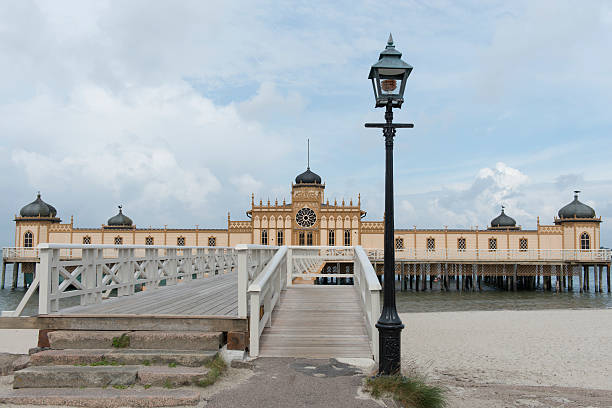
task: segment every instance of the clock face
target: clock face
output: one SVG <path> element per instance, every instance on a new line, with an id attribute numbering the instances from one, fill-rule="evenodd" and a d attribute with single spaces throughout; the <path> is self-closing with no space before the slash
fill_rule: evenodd
<path id="1" fill-rule="evenodd" d="M 315 224 L 316 220 L 316 215 L 314 211 L 308 207 L 304 207 L 297 212 L 296 217 L 296 221 L 299 226 L 304 227 L 311 227 Z"/>

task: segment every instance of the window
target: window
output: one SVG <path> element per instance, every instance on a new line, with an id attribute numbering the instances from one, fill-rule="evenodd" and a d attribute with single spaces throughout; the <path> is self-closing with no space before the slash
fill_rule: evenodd
<path id="1" fill-rule="evenodd" d="M 117 245 L 121 245 L 123 244 L 123 240 L 122 237 L 118 236 L 117 235 L 114 239 L 114 244 Z"/>
<path id="2" fill-rule="evenodd" d="M 154 238 L 151 236 L 147 236 L 145 239 L 145 245 L 154 245 Z"/>
<path id="3" fill-rule="evenodd" d="M 83 239 L 83 244 L 91 244 L 91 237 L 89 236 L 84 236 Z"/>
<path id="4" fill-rule="evenodd" d="M 590 237 L 588 233 L 587 232 L 583 232 L 580 236 L 580 249 L 583 250 L 589 250 L 590 248 Z"/>
<path id="5" fill-rule="evenodd" d="M 208 245 L 209 247 L 213 247 L 216 246 L 216 237 L 209 237 L 208 240 Z"/>
<path id="6" fill-rule="evenodd" d="M 395 241 L 395 249 L 398 250 L 404 249 L 404 243 L 403 238 L 396 238 Z"/>
<path id="7" fill-rule="evenodd" d="M 465 251 L 466 249 L 466 239 L 464 238 L 458 238 L 457 243 L 457 249 L 460 251 Z"/>
<path id="8" fill-rule="evenodd" d="M 177 246 L 185 246 L 185 237 L 181 237 L 183 236 L 177 238 Z"/>
<path id="9" fill-rule="evenodd" d="M 492 251 L 497 249 L 497 239 L 495 238 L 489 238 L 488 242 L 489 244 L 489 250 L 491 250 Z"/>
<path id="10" fill-rule="evenodd" d="M 333 230 L 329 230 L 328 235 L 328 246 L 335 246 L 335 231 Z"/>
<path id="11" fill-rule="evenodd" d="M 24 247 L 28 248 L 32 248 L 33 246 L 33 236 L 32 232 L 28 231 L 24 234 Z"/>
<path id="12" fill-rule="evenodd" d="M 300 246 L 304 246 L 305 244 L 305 233 L 303 232 L 299 232 L 299 244 Z"/>
<path id="13" fill-rule="evenodd" d="M 435 249 L 435 239 L 433 238 L 427 238 L 426 245 L 428 251 L 434 251 Z"/>
<path id="14" fill-rule="evenodd" d="M 307 232 L 307 244 L 308 246 L 312 246 L 313 244 L 313 233 L 311 232 Z"/>
<path id="15" fill-rule="evenodd" d="M 351 246 L 351 231 L 349 230 L 345 230 L 344 233 L 344 246 Z"/>
<path id="16" fill-rule="evenodd" d="M 280 246 L 284 245 L 284 235 L 283 230 L 277 230 L 277 245 Z"/>
<path id="17" fill-rule="evenodd" d="M 265 229 L 261 231 L 261 244 L 264 245 L 268 245 L 268 231 Z"/>
<path id="18" fill-rule="evenodd" d="M 524 238 L 521 238 L 519 241 L 519 250 L 522 251 L 527 251 L 528 249 L 528 239 Z"/>

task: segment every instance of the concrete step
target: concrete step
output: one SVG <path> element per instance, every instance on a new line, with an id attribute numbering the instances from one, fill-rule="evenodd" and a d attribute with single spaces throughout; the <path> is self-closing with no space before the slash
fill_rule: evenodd
<path id="1" fill-rule="evenodd" d="M 14 375 L 13 388 L 67 388 L 120 386 L 131 385 L 136 383 L 139 366 L 74 366 L 66 365 L 64 366 L 34 366 L 15 372 Z"/>
<path id="2" fill-rule="evenodd" d="M 138 380 L 139 384 L 144 385 L 171 387 L 193 384 L 205 379 L 210 369 L 203 367 L 183 367 L 153 366 L 149 366 L 147 367 L 141 367 L 138 371 Z"/>
<path id="3" fill-rule="evenodd" d="M 61 330 L 47 333 L 51 349 L 105 349 L 113 347 L 113 340 L 123 336 L 130 339 L 127 348 L 138 349 L 161 349 L 184 350 L 219 350 L 223 337 L 221 332 L 183 331 L 172 332 L 168 331 L 111 331 Z"/>
<path id="4" fill-rule="evenodd" d="M 34 366 L 71 365 L 90 364 L 103 361 L 125 365 L 167 365 L 172 363 L 180 366 L 191 367 L 200 367 L 209 362 L 216 356 L 217 352 L 213 351 L 171 350 L 158 350 L 148 349 L 144 350 L 134 349 L 102 349 L 90 350 L 69 349 L 65 350 L 47 350 L 33 354 L 30 358 L 30 364 Z"/>
<path id="5" fill-rule="evenodd" d="M 151 388 L 145 389 L 137 386 L 129 389 L 117 389 L 110 387 L 105 389 L 99 388 L 90 388 L 58 389 L 54 388 L 22 389 L 17 389 L 4 392 L 0 392 L 0 405 L 13 404 L 17 405 L 72 406 L 96 408 L 135 407 L 161 407 L 184 406 L 193 406 L 199 404 L 200 396 L 197 391 L 186 389 Z"/>

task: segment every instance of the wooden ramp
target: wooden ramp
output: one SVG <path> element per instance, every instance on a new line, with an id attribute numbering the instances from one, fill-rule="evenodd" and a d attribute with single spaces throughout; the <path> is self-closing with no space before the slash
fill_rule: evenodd
<path id="1" fill-rule="evenodd" d="M 269 357 L 294 357 L 327 358 L 338 357 L 373 358 L 365 326 L 365 321 L 360 306 L 358 296 L 353 286 L 311 286 L 301 285 L 287 288 L 281 295 L 280 303 L 273 313 L 271 327 L 265 328 L 260 341 L 260 356 Z"/>
<path id="2" fill-rule="evenodd" d="M 164 286 L 154 289 L 148 289 L 130 296 L 110 298 L 98 304 L 83 306 L 76 306 L 60 310 L 57 314 L 66 315 L 80 314 L 93 315 L 115 315 L 119 314 L 140 315 L 216 316 L 237 316 L 237 305 L 238 301 L 237 288 L 237 273 L 226 273 L 201 279 L 189 281 L 169 286 Z"/>

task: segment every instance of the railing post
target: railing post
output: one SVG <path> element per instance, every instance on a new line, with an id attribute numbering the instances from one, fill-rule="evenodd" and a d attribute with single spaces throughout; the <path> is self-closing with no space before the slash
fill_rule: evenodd
<path id="1" fill-rule="evenodd" d="M 236 245 L 237 258 L 238 280 L 238 317 L 247 318 L 247 301 L 248 296 L 247 292 L 248 288 L 248 267 L 247 263 L 248 259 L 248 247 L 245 245 Z"/>
<path id="2" fill-rule="evenodd" d="M 94 254 L 95 250 L 91 249 L 82 249 L 82 263 L 81 268 L 83 268 L 81 272 L 81 283 L 85 289 L 95 291 L 96 287 L 96 269 L 94 263 Z M 81 295 L 80 304 L 82 305 L 86 305 L 94 303 L 94 293 L 88 293 Z"/>
<path id="3" fill-rule="evenodd" d="M 286 287 L 293 286 L 292 280 L 293 274 L 293 249 L 289 248 L 288 247 L 286 258 L 286 272 L 287 278 L 286 283 Z"/>
<path id="4" fill-rule="evenodd" d="M 50 310 L 51 279 L 51 269 L 53 262 L 53 250 L 49 248 L 41 248 L 39 255 L 40 261 L 36 266 L 36 273 L 39 277 L 40 282 L 39 285 L 39 309 L 38 313 L 41 315 L 49 314 Z"/>
<path id="5" fill-rule="evenodd" d="M 259 348 L 260 316 L 259 309 L 260 311 L 260 292 L 254 292 L 250 294 L 251 311 L 249 328 L 250 334 L 250 339 L 249 348 L 251 357 L 257 357 L 259 354 Z"/>

